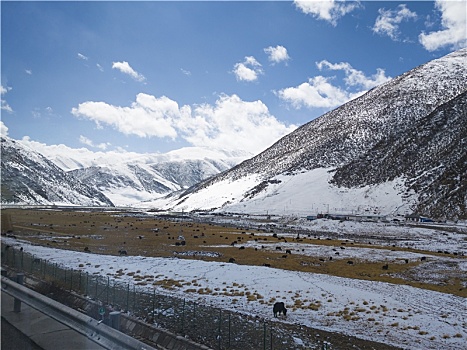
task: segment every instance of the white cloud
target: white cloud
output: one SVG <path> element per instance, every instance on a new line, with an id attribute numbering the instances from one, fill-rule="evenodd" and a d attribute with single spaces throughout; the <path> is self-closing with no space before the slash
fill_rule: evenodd
<path id="1" fill-rule="evenodd" d="M 11 90 L 11 87 L 7 87 L 5 88 L 4 86 L 0 85 L 0 91 L 1 95 L 3 95 L 7 93 L 7 92 Z"/>
<path id="2" fill-rule="evenodd" d="M 96 66 L 102 73 L 104 70 L 102 66 L 98 63 L 97 62 Z"/>
<path id="3" fill-rule="evenodd" d="M 288 102 L 297 109 L 302 107 L 315 108 L 332 108 L 337 107 L 358 96 L 358 94 L 352 94 L 338 87 L 332 85 L 329 81 L 331 79 L 321 76 L 317 76 L 313 78 L 310 78 L 308 82 L 303 83 L 296 87 L 290 87 L 276 92 L 276 95 Z"/>
<path id="4" fill-rule="evenodd" d="M 407 8 L 405 4 L 400 4 L 396 10 L 391 10 L 379 9 L 379 14 L 372 29 L 376 33 L 382 35 L 387 35 L 393 40 L 397 40 L 400 34 L 399 29 L 399 25 L 402 21 L 417 18 L 417 14 L 411 11 Z"/>
<path id="5" fill-rule="evenodd" d="M 80 53 L 78 53 L 77 56 L 79 59 L 86 60 L 87 62 L 88 58 L 88 57 Z"/>
<path id="6" fill-rule="evenodd" d="M 191 76 L 191 72 L 182 68 L 180 68 L 181 71 L 184 75 Z"/>
<path id="7" fill-rule="evenodd" d="M 306 14 L 309 14 L 316 18 L 327 21 L 334 26 L 338 25 L 337 24 L 337 20 L 341 17 L 352 11 L 360 6 L 360 1 L 330 0 L 293 0 L 296 7 Z"/>
<path id="8" fill-rule="evenodd" d="M 215 105 L 204 104 L 193 107 L 186 105 L 179 108 L 177 103 L 164 96 L 160 98 L 141 93 L 136 96 L 136 101 L 129 107 L 112 106 L 103 102 L 85 102 L 72 109 L 73 115 L 91 120 L 101 127 L 105 124 L 112 126 L 124 134 L 145 137 L 169 137 L 173 139 L 179 137 L 184 139 L 194 146 L 206 146 L 220 149 L 245 150 L 254 153 L 259 153 L 282 137 L 294 130 L 296 126 L 286 126 L 270 114 L 265 104 L 260 101 L 247 102 L 242 100 L 236 95 L 229 96 L 225 95 L 220 96 Z"/>
<path id="9" fill-rule="evenodd" d="M 172 124 L 172 120 L 178 117 L 179 112 L 177 103 L 164 96 L 159 99 L 153 96 L 142 93 L 137 95 L 136 100 L 130 107 L 122 107 L 110 105 L 104 102 L 86 102 L 79 104 L 78 108 L 73 108 L 71 112 L 73 115 L 89 119 L 95 122 L 100 128 L 102 124 L 112 125 L 116 130 L 122 133 L 128 135 L 134 134 L 140 137 L 168 137 L 173 139 L 178 135 Z"/>
<path id="10" fill-rule="evenodd" d="M 8 136 L 8 128 L 1 120 L 0 123 L 0 136 Z"/>
<path id="11" fill-rule="evenodd" d="M 25 69 L 25 73 L 29 75 L 32 75 L 32 70 L 28 69 Z"/>
<path id="12" fill-rule="evenodd" d="M 344 62 L 333 64 L 325 60 L 315 63 L 320 70 L 326 69 L 343 71 L 345 74 L 344 82 L 347 87 L 355 87 L 360 88 L 356 91 L 350 91 L 338 86 L 331 84 L 331 78 L 322 76 L 317 76 L 309 79 L 308 82 L 303 83 L 296 87 L 291 87 L 275 92 L 278 97 L 290 103 L 293 107 L 298 108 L 304 107 L 313 108 L 335 108 L 363 94 L 368 90 L 391 79 L 386 76 L 384 70 L 378 69 L 376 74 L 368 77 L 362 72 L 355 69 L 348 63 Z"/>
<path id="13" fill-rule="evenodd" d="M 135 80 L 140 82 L 144 82 L 146 79 L 143 75 L 137 72 L 130 66 L 128 62 L 124 61 L 122 62 L 113 62 L 112 64 L 112 68 L 121 71 L 121 72 L 130 76 Z"/>
<path id="14" fill-rule="evenodd" d="M 264 49 L 264 52 L 269 55 L 268 59 L 274 64 L 279 62 L 286 61 L 290 59 L 286 48 L 282 46 L 279 45 L 275 47 L 270 46 L 270 47 Z"/>
<path id="15" fill-rule="evenodd" d="M 6 100 L 2 99 L 1 100 L 1 110 L 5 110 L 6 112 L 13 113 L 13 109 L 9 106 Z M 4 95 L 12 89 L 11 87 L 5 87 L 1 85 L 0 86 L 0 94 L 3 95 Z"/>
<path id="16" fill-rule="evenodd" d="M 187 105 L 182 112 L 178 127 L 184 138 L 194 146 L 204 146 L 227 149 L 241 149 L 256 154 L 264 150 L 282 137 L 296 129 L 296 125 L 286 126 L 269 113 L 267 106 L 261 100 L 250 102 L 243 101 L 236 95 L 222 95 L 216 102 L 215 106 L 205 104 L 195 107 L 193 111 Z"/>
<path id="17" fill-rule="evenodd" d="M 443 30 L 427 33 L 424 32 L 419 35 L 419 41 L 427 51 L 433 51 L 448 46 L 457 49 L 462 48 L 467 46 L 467 12 L 466 7 L 467 5 L 465 0 L 459 1 L 448 1 L 436 0 L 436 7 L 441 13 L 442 22 L 441 23 Z"/>
<path id="18" fill-rule="evenodd" d="M 377 69 L 377 73 L 369 77 L 368 77 L 361 71 L 354 69 L 349 63 L 343 62 L 335 64 L 330 63 L 326 60 L 316 63 L 317 67 L 321 70 L 325 68 L 332 70 L 340 70 L 344 71 L 346 76 L 344 80 L 347 86 L 360 86 L 367 90 L 386 82 L 392 78 L 386 76 L 384 70 L 379 68 Z"/>
<path id="19" fill-rule="evenodd" d="M 250 82 L 258 79 L 258 75 L 263 74 L 262 65 L 252 56 L 246 56 L 244 62 L 235 64 L 233 71 L 238 81 L 246 81 Z"/>
<path id="20" fill-rule="evenodd" d="M 103 150 L 106 150 L 109 145 L 110 147 L 110 143 L 101 143 L 96 145 L 93 141 L 86 137 L 82 135 L 80 135 L 79 140 L 80 143 L 87 145 L 91 147 L 96 148 Z"/>

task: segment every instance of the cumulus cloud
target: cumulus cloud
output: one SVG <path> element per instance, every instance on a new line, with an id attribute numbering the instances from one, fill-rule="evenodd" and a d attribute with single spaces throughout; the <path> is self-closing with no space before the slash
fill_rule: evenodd
<path id="1" fill-rule="evenodd" d="M 144 82 L 146 79 L 143 75 L 134 70 L 129 64 L 128 62 L 124 61 L 122 62 L 113 62 L 112 64 L 112 68 L 120 71 L 125 74 L 129 75 L 131 77 L 135 80 L 140 82 Z"/>
<path id="2" fill-rule="evenodd" d="M 360 6 L 360 1 L 330 0 L 294 0 L 295 6 L 305 14 L 308 14 L 318 19 L 324 20 L 330 22 L 333 26 L 337 26 L 337 20 L 348 13 L 352 11 Z"/>
<path id="3" fill-rule="evenodd" d="M 104 102 L 92 102 L 92 101 L 81 103 L 77 108 L 73 108 L 71 112 L 74 116 L 85 118 L 94 121 L 100 127 L 104 124 L 110 125 L 120 132 L 127 135 L 136 135 L 140 137 L 168 137 L 173 139 L 178 135 L 172 124 L 172 120 L 178 116 L 179 112 L 177 103 L 164 96 L 157 98 L 153 96 L 142 93 L 140 93 L 130 107 L 113 106 Z"/>
<path id="4" fill-rule="evenodd" d="M 358 96 L 358 94 L 351 94 L 339 87 L 334 86 L 328 81 L 331 79 L 321 76 L 317 76 L 313 78 L 310 78 L 308 82 L 303 83 L 296 87 L 290 87 L 276 92 L 276 95 L 282 99 L 288 102 L 297 109 L 302 107 L 315 108 L 333 108 L 339 106 L 352 99 Z"/>
<path id="5" fill-rule="evenodd" d="M 0 136 L 8 136 L 8 128 L 1 120 L 0 123 Z"/>
<path id="6" fill-rule="evenodd" d="M 411 11 L 407 8 L 405 4 L 401 4 L 394 10 L 387 10 L 383 8 L 378 10 L 379 14 L 372 29 L 374 33 L 381 35 L 385 35 L 389 36 L 393 40 L 398 40 L 400 33 L 399 28 L 399 24 L 403 21 L 407 21 L 410 19 L 417 19 L 417 14 Z"/>
<path id="7" fill-rule="evenodd" d="M 0 86 L 0 94 L 3 95 L 7 93 L 7 92 L 11 90 L 11 87 L 5 87 L 1 85 Z"/>
<path id="8" fill-rule="evenodd" d="M 7 112 L 12 113 L 13 111 L 13 110 L 9 105 L 6 100 L 5 101 L 2 97 L 1 101 L 1 110 L 5 110 Z M 5 95 L 8 92 L 13 88 L 9 87 L 5 87 L 0 85 L 0 92 L 1 96 Z"/>
<path id="9" fill-rule="evenodd" d="M 459 1 L 449 1 L 437 0 L 435 6 L 441 13 L 441 21 L 442 29 L 438 31 L 434 31 L 429 33 L 422 32 L 419 36 L 419 41 L 427 51 L 434 51 L 447 46 L 456 49 L 462 48 L 467 46 L 467 13 L 466 9 L 467 3 L 465 0 Z"/>
<path id="10" fill-rule="evenodd" d="M 87 62 L 88 58 L 88 57 L 80 53 L 78 53 L 77 56 L 79 59 L 86 60 Z"/>
<path id="11" fill-rule="evenodd" d="M 103 150 L 106 150 L 109 145 L 110 147 L 110 143 L 106 143 L 94 144 L 94 142 L 90 139 L 82 135 L 80 135 L 79 140 L 79 142 L 83 144 L 91 147 L 96 148 Z"/>
<path id="12" fill-rule="evenodd" d="M 366 76 L 363 72 L 355 69 L 348 63 L 344 62 L 333 64 L 326 60 L 322 60 L 321 62 L 317 62 L 316 65 L 321 70 L 326 69 L 338 71 L 339 70 L 344 71 L 345 75 L 344 82 L 349 86 L 360 86 L 367 90 L 389 81 L 391 78 L 386 76 L 383 69 L 378 68 L 376 73 L 370 76 Z"/>
<path id="13" fill-rule="evenodd" d="M 277 63 L 284 61 L 288 61 L 290 58 L 289 56 L 286 48 L 280 45 L 279 45 L 275 47 L 270 46 L 264 49 L 264 53 L 268 54 L 268 60 L 274 64 Z"/>
<path id="14" fill-rule="evenodd" d="M 337 71 L 343 71 L 345 75 L 344 81 L 347 88 L 358 88 L 355 92 L 332 84 L 332 78 L 326 77 L 320 75 L 312 78 L 296 87 L 289 87 L 276 92 L 275 93 L 278 97 L 289 103 L 296 108 L 306 107 L 309 108 L 335 108 L 365 93 L 366 91 L 391 79 L 385 75 L 385 71 L 379 68 L 374 75 L 368 77 L 362 72 L 355 69 L 348 63 L 344 62 L 334 64 L 324 60 L 316 63 L 319 70 L 327 69 Z"/>
<path id="15" fill-rule="evenodd" d="M 112 106 L 103 102 L 85 102 L 72 109 L 72 114 L 78 117 L 88 119 L 96 122 L 98 126 L 110 125 L 125 134 L 143 137 L 169 137 L 173 139 L 180 137 L 194 146 L 202 146 L 222 149 L 243 150 L 253 153 L 258 153 L 265 149 L 282 137 L 294 130 L 296 126 L 286 126 L 270 114 L 265 104 L 260 101 L 247 102 L 242 100 L 236 95 L 229 96 L 225 95 L 220 96 L 214 106 L 207 104 L 197 105 L 192 107 L 187 105 L 179 107 L 177 103 L 164 96 L 160 98 L 141 93 L 136 96 L 136 101 L 129 107 Z"/>
<path id="16" fill-rule="evenodd" d="M 181 71 L 184 75 L 191 76 L 191 71 L 183 69 L 184 68 L 180 68 Z"/>
<path id="17" fill-rule="evenodd" d="M 261 152 L 279 139 L 295 129 L 296 125 L 286 126 L 269 113 L 267 106 L 261 101 L 245 102 L 236 95 L 222 95 L 216 102 L 214 106 L 207 104 L 199 105 L 192 110 L 186 107 L 177 126 L 186 140 L 196 146 L 206 146 L 216 148 L 239 149 L 245 150 L 255 154 Z"/>
<path id="18" fill-rule="evenodd" d="M 28 69 L 25 69 L 25 73 L 29 75 L 32 75 L 32 70 Z"/>
<path id="19" fill-rule="evenodd" d="M 263 74 L 262 65 L 252 56 L 246 56 L 244 62 L 235 64 L 233 71 L 236 77 L 237 81 L 247 81 L 249 82 L 257 80 L 259 75 Z"/>

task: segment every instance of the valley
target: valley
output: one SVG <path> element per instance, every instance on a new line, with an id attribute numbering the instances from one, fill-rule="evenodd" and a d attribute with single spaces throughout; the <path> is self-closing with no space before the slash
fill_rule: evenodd
<path id="1" fill-rule="evenodd" d="M 467 335 L 467 325 L 462 318 L 467 292 L 467 257 L 467 227 L 463 224 L 419 224 L 380 222 L 352 222 L 323 219 L 310 221 L 300 217 L 258 216 L 230 214 L 176 213 L 119 210 L 60 209 L 44 210 L 6 209 L 1 213 L 10 215 L 14 231 L 2 236 L 2 242 L 31 253 L 47 261 L 95 275 L 107 276 L 115 281 L 128 282 L 143 290 L 154 290 L 202 303 L 206 303 L 252 316 L 271 318 L 270 309 L 276 300 L 283 300 L 289 310 L 288 318 L 281 321 L 349 335 L 402 347 L 433 349 L 445 346 L 454 349 L 461 348 L 462 341 Z M 442 302 L 443 308 L 436 307 Z"/>

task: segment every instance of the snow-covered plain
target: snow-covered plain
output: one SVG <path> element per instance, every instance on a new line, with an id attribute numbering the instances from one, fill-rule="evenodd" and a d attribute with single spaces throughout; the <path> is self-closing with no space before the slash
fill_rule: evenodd
<path id="1" fill-rule="evenodd" d="M 12 245 L 21 245 L 25 251 L 54 263 L 92 274 L 108 275 L 120 282 L 133 282 L 138 276 L 152 276 L 147 286 L 136 287 L 153 291 L 153 281 L 172 280 L 181 282 L 174 289 L 168 290 L 158 286 L 160 292 L 268 319 L 273 317 L 271 306 L 274 300 L 285 302 L 289 310 L 287 318 L 283 321 L 329 331 L 338 332 L 409 349 L 464 349 L 467 336 L 467 298 L 402 285 L 338 277 L 320 274 L 281 270 L 273 268 L 173 258 L 155 258 L 139 256 L 121 257 L 68 251 L 33 245 L 7 238 L 2 238 L 3 242 Z M 460 252 L 458 256 L 430 256 L 431 264 L 456 263 L 458 272 L 466 274 L 467 262 L 463 255 L 467 250 L 464 225 L 456 226 L 453 234 L 450 229 L 437 231 L 427 228 L 370 223 L 355 223 L 326 220 L 309 221 L 289 218 L 275 223 L 279 227 L 306 227 L 311 225 L 318 231 L 331 234 L 353 234 L 356 242 L 359 233 L 372 232 L 376 240 L 389 236 L 401 236 L 408 241 L 402 240 L 397 244 L 420 242 L 418 247 L 432 251 L 447 249 Z M 369 248 L 355 248 L 347 246 L 337 258 L 346 259 L 363 259 L 371 261 L 398 261 L 402 259 L 419 260 L 422 254 L 415 251 L 402 253 L 394 251 Z M 301 254 L 313 256 L 328 256 L 333 247 L 300 244 Z M 251 241 L 244 244 L 246 249 L 257 247 L 257 242 Z M 294 243 L 282 243 L 283 249 L 294 249 Z M 117 274 L 116 266 L 124 268 L 125 275 Z M 248 302 L 247 293 L 256 296 L 256 300 Z M 199 294 L 194 290 L 211 290 L 208 294 Z M 186 282 L 197 283 L 195 288 Z M 274 249 L 272 244 L 265 249 Z"/>

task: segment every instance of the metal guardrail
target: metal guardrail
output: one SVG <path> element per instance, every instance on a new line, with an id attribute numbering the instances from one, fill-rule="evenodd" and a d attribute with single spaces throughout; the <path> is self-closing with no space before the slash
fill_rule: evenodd
<path id="1" fill-rule="evenodd" d="M 156 349 L 142 342 L 116 330 L 102 323 L 73 309 L 42 295 L 7 278 L 2 276 L 1 279 L 1 287 L 2 291 L 32 307 L 40 311 L 48 316 L 86 336 L 89 339 L 105 348 L 113 350 L 121 349 L 148 350 L 154 350 Z"/>

